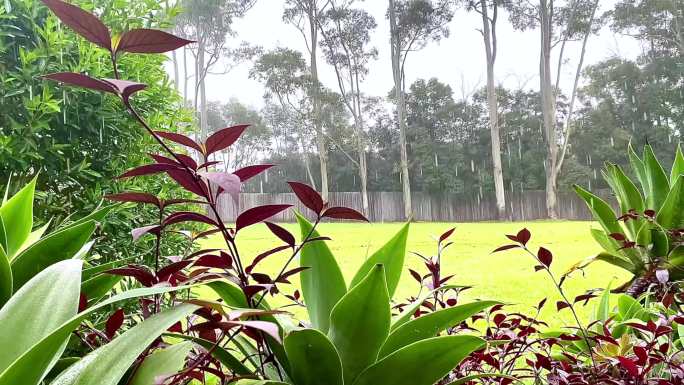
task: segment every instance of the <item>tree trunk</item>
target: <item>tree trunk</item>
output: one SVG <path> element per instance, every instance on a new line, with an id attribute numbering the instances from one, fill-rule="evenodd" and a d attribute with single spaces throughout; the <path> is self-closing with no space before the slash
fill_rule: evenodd
<path id="1" fill-rule="evenodd" d="M 199 77 L 200 105 L 199 107 L 200 111 L 200 131 L 202 140 L 206 139 L 208 135 L 208 112 L 207 108 L 206 87 L 205 76 L 203 76 L 204 70 L 204 45 L 200 44 L 198 51 L 198 72 L 197 76 Z"/>
<path id="2" fill-rule="evenodd" d="M 315 2 L 313 2 L 309 8 L 309 20 L 311 44 L 310 49 L 311 72 L 313 84 L 312 96 L 313 102 L 313 115 L 314 125 L 317 137 L 317 144 L 319 156 L 321 181 L 320 192 L 324 201 L 328 201 L 328 190 L 329 192 L 328 182 L 327 163 L 328 161 L 327 144 L 320 118 L 320 89 L 317 65 L 317 36 L 318 38 L 317 19 L 318 16 Z"/>
<path id="3" fill-rule="evenodd" d="M 405 219 L 408 220 L 412 217 L 412 209 L 411 196 L 406 137 L 405 105 L 401 67 L 400 62 L 401 50 L 398 33 L 394 0 L 389 0 L 389 11 L 391 32 L 391 52 L 392 66 L 395 89 L 395 95 L 397 103 L 397 118 L 400 134 L 400 159 L 402 187 L 404 202 L 404 207 Z"/>
<path id="4" fill-rule="evenodd" d="M 174 75 L 174 88 L 176 92 L 179 92 L 180 88 L 179 66 L 178 61 L 177 54 L 176 50 L 172 51 L 172 59 Z"/>
<path id="5" fill-rule="evenodd" d="M 495 35 L 496 21 L 496 7 L 494 10 L 494 15 L 491 21 L 488 16 L 488 9 L 486 0 L 480 1 L 483 24 L 483 35 L 485 48 L 487 67 L 487 96 L 491 141 L 491 145 L 493 172 L 493 176 L 495 188 L 497 211 L 497 217 L 501 220 L 506 218 L 506 206 L 505 193 L 502 169 L 501 154 L 500 131 L 498 120 L 498 102 L 496 93 L 494 67 L 496 58 L 496 39 Z"/>
<path id="6" fill-rule="evenodd" d="M 183 73 L 184 77 L 183 90 L 183 95 L 184 107 L 187 107 L 188 81 L 188 73 L 187 68 L 188 70 L 187 61 L 187 49 L 184 45 L 183 50 Z"/>
<path id="7" fill-rule="evenodd" d="M 540 61 L 540 92 L 544 131 L 547 144 L 547 155 L 545 164 L 546 184 L 546 202 L 547 214 L 550 219 L 558 219 L 557 204 L 557 164 L 558 148 L 556 128 L 556 115 L 554 91 L 552 83 L 551 72 L 552 22 L 553 24 L 552 15 L 550 15 L 546 0 L 540 0 L 540 21 L 541 38 Z"/>

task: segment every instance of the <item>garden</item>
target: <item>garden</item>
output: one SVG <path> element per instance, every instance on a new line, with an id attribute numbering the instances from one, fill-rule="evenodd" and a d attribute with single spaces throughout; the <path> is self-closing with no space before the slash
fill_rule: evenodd
<path id="1" fill-rule="evenodd" d="M 582 146 L 569 146 L 577 79 L 571 102 L 557 97 L 565 123 L 549 122 L 543 74 L 535 135 L 551 128 L 555 139 L 529 146 L 524 158 L 548 150 L 541 167 L 528 167 L 518 176 L 512 163 L 502 168 L 497 111 L 484 114 L 492 176 L 480 177 L 472 160 L 470 174 L 435 180 L 415 163 L 423 154 L 415 128 L 416 107 L 411 107 L 404 128 L 403 56 L 413 51 L 405 36 L 429 40 L 424 33 L 449 35 L 438 20 L 454 13 L 440 2 L 422 0 L 388 1 L 395 87 L 387 98 L 397 106 L 385 135 L 398 135 L 401 144 L 391 156 L 378 147 L 367 152 L 358 137 L 364 118 L 385 119 L 364 109 L 359 81 L 365 73 L 349 52 L 364 45 L 343 28 L 347 10 L 359 24 L 371 25 L 350 2 L 329 1 L 332 12 L 309 26 L 322 34 L 324 55 L 349 72 L 349 88 L 333 95 L 308 76 L 292 79 L 301 62 L 290 52 L 265 52 L 258 46 L 229 50 L 221 45 L 232 31 L 227 24 L 218 38 L 202 20 L 218 8 L 240 18 L 255 2 L 202 0 L 189 4 L 135 0 L 94 1 L 6 0 L 0 11 L 0 108 L 0 170 L 6 185 L 0 209 L 0 385 L 324 385 L 684 384 L 684 225 L 684 154 L 678 143 L 680 122 L 665 116 L 659 129 L 673 131 L 670 140 L 626 141 L 614 161 L 606 160 L 588 186 L 578 183 Z M 215 53 L 217 62 L 225 52 L 255 64 L 251 75 L 265 82 L 270 96 L 305 114 L 274 108 L 264 115 L 235 105 L 212 118 L 245 120 L 210 129 L 205 80 Z M 527 7 L 482 0 L 460 6 L 482 16 L 488 40 L 500 10 L 533 12 Z M 672 113 L 682 118 L 683 41 L 658 64 L 675 62 Z M 599 4 L 593 0 L 566 23 L 586 46 Z M 194 91 L 180 93 L 178 52 L 195 56 Z M 286 1 L 289 20 L 316 15 L 317 1 Z M 535 183 L 534 174 L 546 183 L 542 201 L 525 200 L 524 183 Z M 540 29 L 553 28 L 553 4 L 540 0 Z M 383 207 L 370 191 L 394 188 L 401 200 Z M 437 198 L 449 194 L 472 194 L 466 215 L 457 199 L 448 205 Z M 657 12 L 672 12 L 681 38 L 682 5 L 675 1 Z M 403 177 L 391 182 L 368 178 L 374 166 Z M 276 145 L 279 139 L 303 150 L 305 142 L 319 150 L 315 157 Z M 335 103 L 349 106 L 352 126 L 342 128 Z M 388 206 L 404 213 L 402 221 L 376 221 Z M 360 188 L 350 200 L 343 186 L 358 171 Z M 263 142 L 268 118 L 279 118 L 273 139 Z M 493 215 L 488 221 L 466 222 L 467 215 Z M 541 204 L 548 219 L 529 218 Z M 572 172 L 561 173 L 566 150 Z M 483 97 L 496 100 L 493 81 Z M 426 101 L 415 96 L 413 86 L 407 105 Z M 340 64 L 337 49 L 346 51 L 347 64 Z M 410 192 L 424 186 L 425 201 Z M 602 122 L 600 111 L 582 111 Z M 515 195 L 513 178 L 520 178 L 521 190 Z M 448 220 L 423 220 L 425 213 Z M 452 182 L 438 194 L 430 189 Z M 288 132 L 294 125 L 308 134 Z M 355 163 L 352 173 L 340 163 Z M 587 17 L 588 27 L 573 18 Z M 571 2 L 564 11 L 584 4 Z"/>

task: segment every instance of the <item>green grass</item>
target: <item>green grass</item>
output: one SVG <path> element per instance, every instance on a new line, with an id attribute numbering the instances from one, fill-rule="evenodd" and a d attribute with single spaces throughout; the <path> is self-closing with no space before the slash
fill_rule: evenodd
<path id="1" fill-rule="evenodd" d="M 455 243 L 442 255 L 443 275 L 456 274 L 449 283 L 461 285 L 473 285 L 472 289 L 462 293 L 461 300 L 484 299 L 494 299 L 514 304 L 516 310 L 523 310 L 529 314 L 532 307 L 545 297 L 549 298 L 541 317 L 554 326 L 561 326 L 569 323 L 571 318 L 567 309 L 557 314 L 554 303 L 559 297 L 545 272 L 534 272 L 534 262 L 530 256 L 519 250 L 513 250 L 491 254 L 492 249 L 509 242 L 504 234 L 514 234 L 525 226 L 533 233 L 529 246 L 534 249 L 542 245 L 552 251 L 554 256 L 552 271 L 561 273 L 577 262 L 598 252 L 599 248 L 589 234 L 589 229 L 596 225 L 591 222 L 563 221 L 535 221 L 524 223 L 416 223 L 411 225 L 407 249 L 426 255 L 434 255 L 437 236 L 454 225 L 457 229 L 450 239 Z M 320 233 L 333 239 L 327 243 L 337 259 L 348 282 L 362 262 L 389 239 L 401 227 L 400 223 L 353 224 L 349 223 L 323 223 L 319 228 Z M 612 280 L 622 283 L 628 276 L 622 271 L 600 261 L 589 266 L 584 273 L 578 272 L 564 285 L 569 295 L 575 296 L 591 288 L 603 288 Z M 262 225 L 256 225 L 240 232 L 238 242 L 241 254 L 247 260 L 280 242 Z M 394 299 L 401 300 L 418 292 L 418 283 L 405 271 Z M 263 261 L 258 270 L 273 274 L 277 272 L 287 255 L 281 252 Z M 422 274 L 425 270 L 420 259 L 408 253 L 405 262 L 405 268 L 414 268 Z M 584 319 L 593 313 L 594 303 L 590 302 L 588 306 L 578 309 Z M 205 247 L 220 247 L 222 239 L 215 237 L 208 240 Z M 299 230 L 295 224 L 284 224 L 294 235 L 299 236 Z M 291 281 L 298 284 L 297 277 Z M 279 301 L 269 300 L 277 305 Z M 302 311 L 294 311 L 301 316 Z"/>

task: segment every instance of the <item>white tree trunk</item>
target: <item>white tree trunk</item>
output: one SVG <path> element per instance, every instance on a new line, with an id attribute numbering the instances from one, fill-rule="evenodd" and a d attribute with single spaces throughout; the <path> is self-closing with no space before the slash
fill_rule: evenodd
<path id="1" fill-rule="evenodd" d="M 544 131 L 547 143 L 547 154 L 545 166 L 546 182 L 546 202 L 547 214 L 550 219 L 558 219 L 557 202 L 557 177 L 558 141 L 556 129 L 556 116 L 555 99 L 553 85 L 551 77 L 551 55 L 553 24 L 552 15 L 550 15 L 546 0 L 540 0 L 540 21 L 541 38 L 540 61 L 540 92 Z"/>

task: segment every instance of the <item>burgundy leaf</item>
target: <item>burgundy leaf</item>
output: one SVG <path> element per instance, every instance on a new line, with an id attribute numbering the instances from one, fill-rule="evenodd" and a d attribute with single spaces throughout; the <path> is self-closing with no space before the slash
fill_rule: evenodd
<path id="1" fill-rule="evenodd" d="M 556 306 L 558 311 L 563 310 L 561 309 L 569 308 L 570 306 L 567 302 L 561 301 L 557 301 Z"/>
<path id="2" fill-rule="evenodd" d="M 206 156 L 218 151 L 222 150 L 230 146 L 241 136 L 244 131 L 250 125 L 238 125 L 219 130 L 206 139 Z"/>
<path id="3" fill-rule="evenodd" d="M 262 291 L 270 289 L 273 286 L 271 285 L 255 284 L 257 285 L 248 285 L 243 288 L 243 291 L 245 295 L 248 299 L 255 295 L 256 294 Z"/>
<path id="4" fill-rule="evenodd" d="M 183 169 L 174 168 L 167 170 L 167 174 L 184 188 L 188 191 L 200 196 L 207 196 L 208 192 L 206 184 L 205 185 L 203 181 L 199 181 L 194 178 L 192 174 Z"/>
<path id="5" fill-rule="evenodd" d="M 298 198 L 302 204 L 313 211 L 319 216 L 324 207 L 324 203 L 319 193 L 311 187 L 307 185 L 302 183 L 289 181 L 288 183 L 292 190 Z"/>
<path id="6" fill-rule="evenodd" d="M 149 233 L 158 235 L 161 229 L 159 225 L 148 225 L 131 230 L 131 234 L 134 242 L 135 242 L 141 237 L 144 235 Z"/>
<path id="7" fill-rule="evenodd" d="M 81 292 L 79 296 L 79 301 L 78 312 L 80 313 L 86 310 L 88 306 L 88 299 L 86 294 L 82 292 Z"/>
<path id="8" fill-rule="evenodd" d="M 228 258 L 227 259 L 227 254 L 222 254 L 220 255 L 206 255 L 202 256 L 195 261 L 195 266 L 200 266 L 225 269 L 228 268 L 232 265 L 232 261 Z"/>
<path id="9" fill-rule="evenodd" d="M 78 7 L 59 0 L 42 0 L 45 5 L 66 25 L 79 35 L 105 49 L 112 50 L 110 33 L 107 27 L 94 15 Z"/>
<path id="10" fill-rule="evenodd" d="M 540 262 L 547 267 L 551 265 L 553 258 L 552 253 L 547 249 L 543 247 L 540 247 L 538 251 L 537 256 Z"/>
<path id="11" fill-rule="evenodd" d="M 170 333 L 182 333 L 182 325 L 180 321 L 178 322 L 177 322 L 166 330 Z"/>
<path id="12" fill-rule="evenodd" d="M 285 250 L 289 248 L 289 246 L 278 246 L 262 253 L 255 257 L 251 264 L 244 270 L 248 273 L 251 273 L 253 269 L 257 266 L 257 264 L 263 260 L 267 257 L 281 251 Z"/>
<path id="13" fill-rule="evenodd" d="M 198 169 L 202 169 L 203 168 L 208 169 L 208 167 L 222 163 L 219 161 L 208 161 L 198 166 Z"/>
<path id="14" fill-rule="evenodd" d="M 241 326 L 253 329 L 264 332 L 273 338 L 279 343 L 281 343 L 281 340 L 278 327 L 275 323 L 263 321 L 257 321 L 249 320 L 247 321 L 236 321 L 220 322 L 219 324 L 221 327 L 228 326 L 229 328 L 233 326 Z"/>
<path id="15" fill-rule="evenodd" d="M 155 134 L 161 137 L 190 148 L 192 148 L 202 153 L 203 153 L 203 149 L 197 142 L 185 135 L 177 133 L 165 131 L 154 131 Z"/>
<path id="16" fill-rule="evenodd" d="M 528 241 L 529 241 L 531 237 L 531 233 L 530 232 L 527 228 L 524 228 L 518 232 L 516 236 L 516 237 L 521 244 L 526 245 Z"/>
<path id="17" fill-rule="evenodd" d="M 127 101 L 133 94 L 146 88 L 147 85 L 140 83 L 125 80 L 111 79 L 102 79 L 111 84 L 115 91 L 117 93 L 121 96 L 124 101 Z"/>
<path id="18" fill-rule="evenodd" d="M 199 172 L 198 174 L 215 184 L 221 187 L 223 191 L 229 194 L 237 204 L 239 201 L 239 195 L 241 186 L 241 182 L 239 177 L 231 173 L 221 172 Z"/>
<path id="19" fill-rule="evenodd" d="M 75 86 L 111 93 L 117 93 L 117 91 L 111 83 L 78 73 L 68 72 L 60 72 L 46 75 L 43 76 L 44 78 Z"/>
<path id="20" fill-rule="evenodd" d="M 193 42 L 162 31 L 150 29 L 134 29 L 124 33 L 115 49 L 116 52 L 121 51 L 136 53 L 162 53 L 174 50 Z"/>
<path id="21" fill-rule="evenodd" d="M 635 362 L 630 359 L 625 357 L 621 356 L 617 357 L 620 364 L 628 373 L 631 377 L 635 377 L 635 378 L 639 376 L 639 370 Z"/>
<path id="22" fill-rule="evenodd" d="M 451 229 L 445 232 L 440 236 L 439 241 L 440 244 L 444 241 L 450 237 L 455 230 L 455 228 L 451 228 Z"/>
<path id="23" fill-rule="evenodd" d="M 150 164 L 137 167 L 132 169 L 117 177 L 117 179 L 154 174 L 162 172 L 167 172 L 173 170 L 177 170 L 179 166 L 168 164 Z"/>
<path id="24" fill-rule="evenodd" d="M 264 222 L 271 232 L 284 242 L 290 247 L 294 247 L 295 243 L 295 238 L 289 231 L 282 227 L 271 222 Z"/>
<path id="25" fill-rule="evenodd" d="M 173 263 L 159 270 L 157 274 L 158 281 L 166 281 L 169 277 L 185 268 L 194 262 L 190 260 L 184 260 L 177 262 Z"/>
<path id="26" fill-rule="evenodd" d="M 237 232 L 244 228 L 267 219 L 283 211 L 292 206 L 288 204 L 278 204 L 274 205 L 267 205 L 255 207 L 245 211 L 237 217 L 235 231 Z"/>
<path id="27" fill-rule="evenodd" d="M 521 247 L 518 245 L 511 244 L 509 245 L 504 245 L 499 247 L 492 251 L 492 253 L 494 253 L 511 249 L 517 248 Z"/>
<path id="28" fill-rule="evenodd" d="M 412 269 L 409 269 L 409 271 L 412 277 L 421 284 L 422 284 L 422 278 L 419 273 Z"/>
<path id="29" fill-rule="evenodd" d="M 126 192 L 122 193 L 112 194 L 105 195 L 105 198 L 114 201 L 124 202 L 147 203 L 155 205 L 158 207 L 161 207 L 161 203 L 159 199 L 155 196 L 151 194 L 147 193 L 133 192 Z"/>
<path id="30" fill-rule="evenodd" d="M 163 224 L 164 226 L 168 226 L 173 224 L 190 221 L 203 223 L 208 224 L 214 226 L 218 226 L 216 222 L 210 218 L 202 214 L 191 212 L 181 211 L 183 212 L 177 212 L 170 215 L 164 219 Z"/>
<path id="31" fill-rule="evenodd" d="M 128 265 L 127 267 L 111 269 L 104 272 L 106 273 L 114 275 L 126 276 L 134 278 L 144 286 L 149 287 L 154 283 L 155 279 L 154 275 L 150 272 L 145 267 L 137 265 Z"/>
<path id="32" fill-rule="evenodd" d="M 240 169 L 233 172 L 234 175 L 238 176 L 241 182 L 244 182 L 248 180 L 266 170 L 274 166 L 275 165 L 269 164 L 263 165 L 254 165 L 245 167 Z"/>
<path id="33" fill-rule="evenodd" d="M 176 157 L 180 160 L 183 165 L 193 170 L 197 170 L 198 166 L 195 160 L 191 157 L 187 155 L 183 154 L 175 154 Z"/>
<path id="34" fill-rule="evenodd" d="M 322 215 L 324 217 L 338 219 L 356 220 L 369 222 L 368 220 L 364 215 L 353 209 L 344 207 L 332 207 L 325 210 Z"/>
<path id="35" fill-rule="evenodd" d="M 288 283 L 290 282 L 286 279 L 289 277 L 293 275 L 297 274 L 310 268 L 311 267 L 305 266 L 302 266 L 295 268 L 288 271 L 284 273 L 278 278 L 277 282 L 284 283 Z"/>
<path id="36" fill-rule="evenodd" d="M 111 340 L 114 336 L 117 330 L 123 325 L 124 317 L 124 313 L 123 309 L 119 308 L 110 316 L 106 322 L 105 329 L 105 333 L 107 337 Z"/>

